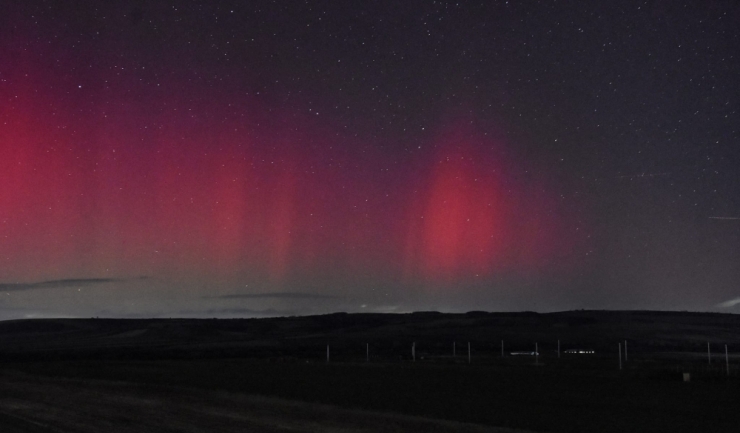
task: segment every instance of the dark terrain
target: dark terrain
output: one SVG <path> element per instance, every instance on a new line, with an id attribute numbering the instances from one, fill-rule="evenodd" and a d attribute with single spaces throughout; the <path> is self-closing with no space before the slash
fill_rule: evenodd
<path id="1" fill-rule="evenodd" d="M 0 322 L 0 426 L 6 431 L 253 431 L 482 431 L 490 426 L 539 431 L 733 431 L 740 422 L 740 358 L 740 316 L 708 313 L 577 311 L 550 314 L 473 312 L 465 314 L 416 313 L 403 315 L 347 314 L 285 318 L 224 320 L 136 319 L 55 319 Z M 628 341 L 628 356 L 619 370 L 618 343 Z M 513 351 L 533 351 L 537 342 L 540 356 L 510 356 Z M 565 354 L 568 349 L 594 350 L 594 355 Z M 723 345 L 729 347 L 729 376 Z M 711 364 L 707 358 L 707 341 L 712 347 Z M 416 343 L 416 361 L 412 360 L 411 344 Z M 684 372 L 692 375 L 689 383 L 682 382 Z M 332 358 L 326 362 L 327 343 Z M 503 338 L 506 356 L 500 356 Z M 468 364 L 468 341 L 472 350 Z"/>

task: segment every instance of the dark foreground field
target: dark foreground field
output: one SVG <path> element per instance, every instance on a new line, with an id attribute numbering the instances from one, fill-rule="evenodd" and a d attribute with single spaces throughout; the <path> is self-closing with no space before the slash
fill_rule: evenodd
<path id="1" fill-rule="evenodd" d="M 3 433 L 102 432 L 134 432 L 138 433 L 171 432 L 341 432 L 345 433 L 362 432 L 516 433 L 513 430 L 416 417 L 372 412 L 230 392 L 114 381 L 67 379 L 31 376 L 5 372 L 0 379 L 0 429 Z"/>
<path id="2" fill-rule="evenodd" d="M 299 318 L 251 320 L 56 320 L 1 322 L 0 331 L 0 431 L 473 431 L 502 427 L 541 432 L 629 431 L 651 432 L 735 431 L 740 423 L 740 381 L 737 375 L 738 360 L 731 354 L 729 376 L 723 350 L 725 341 L 731 349 L 740 347 L 740 322 L 736 316 L 677 313 L 570 312 L 553 314 L 383 315 L 335 315 Z M 536 340 L 541 353 L 538 358 L 510 356 L 508 351 L 526 349 Z M 556 354 L 558 338 L 563 349 L 581 347 L 597 351 L 591 356 Z M 630 356 L 619 370 L 616 344 L 629 340 Z M 715 350 L 710 364 L 706 354 L 707 340 Z M 417 361 L 411 360 L 411 343 L 416 342 Z M 500 339 L 510 347 L 501 358 Z M 326 362 L 326 344 L 331 344 L 331 362 Z M 467 341 L 471 341 L 471 363 L 467 357 Z M 683 373 L 691 373 L 691 382 L 683 383 Z M 452 356 L 452 341 L 456 341 L 457 357 Z M 370 362 L 366 362 L 367 348 L 371 350 Z"/>

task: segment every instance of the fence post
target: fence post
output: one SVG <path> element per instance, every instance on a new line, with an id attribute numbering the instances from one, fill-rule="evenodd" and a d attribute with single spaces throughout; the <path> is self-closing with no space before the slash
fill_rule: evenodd
<path id="1" fill-rule="evenodd" d="M 627 345 L 627 341 L 625 338 L 624 343 L 624 357 L 626 363 L 628 360 L 628 352 Z"/>

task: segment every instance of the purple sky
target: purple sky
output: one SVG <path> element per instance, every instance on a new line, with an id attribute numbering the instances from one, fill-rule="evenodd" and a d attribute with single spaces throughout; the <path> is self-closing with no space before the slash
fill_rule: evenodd
<path id="1" fill-rule="evenodd" d="M 740 6 L 733 1 L 657 2 L 601 2 L 573 7 L 557 2 L 367 2 L 298 2 L 30 1 L 9 5 L 0 23 L 0 319 L 59 316 L 150 317 L 242 317 L 329 312 L 612 309 L 670 309 L 735 312 L 740 308 L 740 214 L 739 60 Z"/>

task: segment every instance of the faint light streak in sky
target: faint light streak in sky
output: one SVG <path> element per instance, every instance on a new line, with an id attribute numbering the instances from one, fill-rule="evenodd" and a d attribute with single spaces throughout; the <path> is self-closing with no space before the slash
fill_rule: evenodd
<path id="1" fill-rule="evenodd" d="M 724 308 L 728 308 L 733 307 L 739 304 L 740 304 L 740 297 L 739 297 L 717 304 L 717 307 Z"/>
<path id="2" fill-rule="evenodd" d="M 642 174 L 623 175 L 614 177 L 617 179 L 630 178 L 628 179 L 641 178 L 648 178 L 652 177 L 667 176 L 671 174 L 669 173 L 640 173 Z"/>

